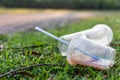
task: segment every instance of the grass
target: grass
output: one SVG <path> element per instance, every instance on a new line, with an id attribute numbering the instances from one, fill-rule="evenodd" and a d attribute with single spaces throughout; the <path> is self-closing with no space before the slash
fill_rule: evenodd
<path id="1" fill-rule="evenodd" d="M 41 13 L 45 12 L 43 13 L 53 13 L 57 12 L 62 13 L 67 13 L 71 11 L 62 9 L 61 10 L 59 9 L 60 10 L 52 9 L 34 9 L 30 8 L 32 9 L 28 8 L 0 8 L 0 14 L 27 14 L 38 13 L 42 12 Z"/>
<path id="2" fill-rule="evenodd" d="M 15 34 L 5 35 L 1 35 L 0 37 L 0 41 L 3 46 L 10 48 L 1 50 L 0 55 L 0 74 L 3 74 L 9 71 L 26 66 L 29 66 L 33 64 L 41 64 L 48 63 L 53 64 L 57 64 L 60 66 L 43 66 L 31 68 L 24 71 L 24 73 L 18 74 L 11 76 L 1 78 L 1 80 L 8 80 L 6 79 L 13 80 L 30 80 L 28 79 L 35 80 L 120 80 L 120 53 L 119 55 L 120 47 L 118 46 L 114 46 L 117 52 L 114 66 L 110 69 L 102 71 L 103 70 L 97 70 L 91 67 L 84 67 L 80 65 L 76 66 L 73 66 L 69 65 L 66 59 L 66 57 L 61 56 L 60 52 L 59 51 L 56 47 L 58 42 L 55 40 L 45 35 L 33 30 L 33 31 L 17 33 Z M 62 27 L 58 27 L 54 29 L 48 31 L 58 36 L 79 31 L 86 29 L 91 28 L 95 25 L 101 23 L 109 25 L 112 29 L 114 33 L 114 36 L 113 43 L 119 43 L 120 37 L 119 32 L 120 34 L 120 17 L 117 13 L 117 15 L 109 15 L 96 17 L 83 20 L 80 21 L 80 22 L 64 26 L 64 28 Z M 43 45 L 36 48 L 21 48 L 25 46 L 30 46 L 33 45 Z M 31 53 L 35 52 L 40 55 L 34 55 Z M 61 64 L 64 64 L 64 66 L 61 66 Z M 13 47 L 16 48 L 16 49 L 12 49 Z M 21 49 L 17 49 L 18 48 L 16 47 L 20 48 Z M 32 76 L 28 75 L 31 74 Z M 33 75 L 34 77 L 34 78 L 32 77 Z M 26 75 L 25 73 L 26 71 Z"/>
<path id="3" fill-rule="evenodd" d="M 19 8 L 0 8 L 0 14 L 26 14 L 31 13 L 40 12 L 42 10 L 33 9 L 29 9 L 25 8 L 27 9 L 23 8 L 25 9 Z"/>

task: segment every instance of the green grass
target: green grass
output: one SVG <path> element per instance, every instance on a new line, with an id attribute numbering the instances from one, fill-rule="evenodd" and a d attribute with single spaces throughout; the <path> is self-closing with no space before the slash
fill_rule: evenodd
<path id="1" fill-rule="evenodd" d="M 0 14 L 26 14 L 39 12 L 42 10 L 33 9 L 29 9 L 25 8 L 27 9 L 23 8 L 25 9 L 21 8 L 0 8 Z"/>
<path id="2" fill-rule="evenodd" d="M 1 80 L 8 80 L 6 79 L 13 80 L 31 80 L 29 79 L 36 80 L 80 80 L 120 80 L 120 53 L 119 55 L 120 47 L 118 46 L 114 46 L 114 47 L 117 51 L 116 57 L 115 59 L 115 63 L 113 67 L 107 70 L 101 71 L 103 70 L 97 70 L 91 67 L 84 67 L 80 65 L 76 66 L 73 66 L 69 65 L 66 59 L 66 57 L 61 56 L 61 55 L 57 47 L 57 41 L 45 35 L 33 30 L 34 31 L 27 32 L 23 32 L 14 34 L 6 35 L 0 35 L 0 42 L 5 46 L 3 47 L 8 47 L 9 49 L 5 49 L 1 50 L 0 55 L 0 74 L 3 74 L 9 71 L 26 66 L 29 66 L 33 64 L 41 64 L 48 63 L 53 64 L 57 64 L 60 66 L 44 66 L 36 67 L 29 69 L 25 70 L 25 72 L 29 73 L 35 76 L 33 77 L 35 78 L 30 78 L 32 77 L 24 74 L 17 74 L 13 76 L 10 76 L 1 78 Z M 57 36 L 60 36 L 66 34 L 91 28 L 95 25 L 101 23 L 109 25 L 112 29 L 114 33 L 114 36 L 113 43 L 119 43 L 120 37 L 120 16 L 118 15 L 105 15 L 107 16 L 102 16 L 81 20 L 80 22 L 68 25 L 63 28 L 64 27 L 59 27 L 48 31 Z M 35 48 L 31 48 L 23 49 L 22 47 L 26 46 L 30 46 L 33 45 L 42 45 L 42 46 Z M 39 55 L 32 55 L 32 53 L 33 51 L 39 53 Z M 14 48 L 20 47 L 22 49 L 11 49 L 11 48 L 15 47 Z M 64 64 L 64 66 L 61 66 L 61 64 Z"/>
<path id="3" fill-rule="evenodd" d="M 60 9 L 59 10 L 55 9 L 39 9 L 25 8 L 4 8 L 0 7 L 0 14 L 27 14 L 38 13 L 42 12 L 41 13 L 45 12 L 43 13 L 53 13 L 57 12 L 61 13 L 65 13 L 72 12 L 70 10 Z"/>

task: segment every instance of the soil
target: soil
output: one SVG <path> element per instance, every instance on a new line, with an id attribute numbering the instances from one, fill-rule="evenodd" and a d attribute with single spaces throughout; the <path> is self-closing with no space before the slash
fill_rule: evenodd
<path id="1" fill-rule="evenodd" d="M 48 13 L 44 12 L 25 14 L 0 14 L 0 34 L 7 34 L 14 33 L 20 31 L 26 31 L 35 27 L 35 26 L 39 26 L 39 27 L 48 29 L 53 27 L 62 26 L 63 26 L 72 22 L 79 21 L 77 20 L 89 18 L 97 15 L 97 14 L 92 12 L 88 12 L 82 11 L 84 12 L 50 12 Z"/>

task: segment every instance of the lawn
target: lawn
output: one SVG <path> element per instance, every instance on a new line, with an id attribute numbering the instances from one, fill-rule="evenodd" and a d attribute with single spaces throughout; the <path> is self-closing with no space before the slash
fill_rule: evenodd
<path id="1" fill-rule="evenodd" d="M 32 9 L 28 8 L 1 8 L 0 6 L 0 14 L 27 14 L 38 13 L 42 12 L 41 13 L 45 12 L 46 13 L 52 13 L 57 12 L 62 13 L 66 13 L 70 12 L 70 10 L 62 9 L 57 10 L 55 9 L 34 9 L 30 8 Z"/>
<path id="2" fill-rule="evenodd" d="M 91 67 L 84 67 L 80 65 L 74 66 L 72 66 L 67 62 L 66 57 L 61 56 L 61 55 L 57 47 L 58 46 L 57 41 L 37 31 L 33 30 L 32 30 L 28 32 L 19 32 L 14 34 L 4 35 L 0 35 L 0 42 L 2 46 L 3 44 L 3 49 L 1 49 L 0 54 L 0 73 L 1 75 L 14 70 L 28 66 L 31 66 L 37 64 L 41 64 L 35 67 L 31 67 L 27 69 L 22 70 L 12 73 L 10 73 L 14 75 L 9 75 L 1 78 L 1 80 L 47 80 L 120 80 L 120 47 L 119 45 L 113 46 L 116 50 L 117 52 L 115 60 L 115 63 L 113 67 L 107 70 L 98 70 Z M 120 44 L 120 20 L 120 16 L 117 11 L 117 13 L 114 13 L 114 12 L 109 15 L 107 15 L 81 20 L 78 22 L 67 25 L 63 27 L 58 27 L 54 29 L 46 30 L 49 32 L 57 36 L 61 36 L 62 35 L 79 31 L 91 28 L 95 25 L 101 23 L 109 25 L 112 29 L 114 33 L 114 38 L 112 43 L 119 44 Z"/>

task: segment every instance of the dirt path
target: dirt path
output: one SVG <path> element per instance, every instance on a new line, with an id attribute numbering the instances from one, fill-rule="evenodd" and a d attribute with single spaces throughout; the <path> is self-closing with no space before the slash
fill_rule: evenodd
<path id="1" fill-rule="evenodd" d="M 43 28 L 49 28 L 57 26 L 63 26 L 69 23 L 82 19 L 92 17 L 96 15 L 95 13 L 91 12 L 48 12 L 50 13 L 44 12 L 38 12 L 40 13 L 24 14 L 1 14 L 0 17 L 0 34 L 9 33 L 13 33 L 19 31 L 23 31 L 28 30 L 35 27 L 35 26 L 39 26 Z"/>

